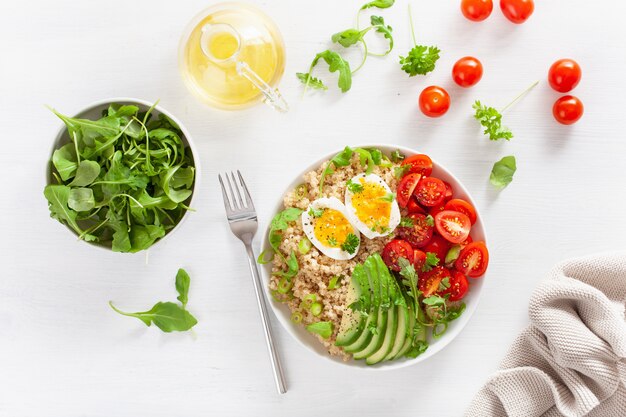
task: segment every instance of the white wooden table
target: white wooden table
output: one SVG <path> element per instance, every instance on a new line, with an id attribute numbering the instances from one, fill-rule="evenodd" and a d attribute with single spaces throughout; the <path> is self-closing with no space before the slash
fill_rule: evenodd
<path id="1" fill-rule="evenodd" d="M 435 73 L 410 79 L 399 70 L 396 57 L 411 48 L 405 0 L 383 13 L 395 30 L 396 48 L 388 59 L 370 58 L 345 96 L 334 91 L 301 99 L 301 89 L 293 73 L 305 70 L 315 53 L 325 49 L 328 36 L 351 25 L 360 1 L 256 1 L 281 27 L 289 56 L 281 89 L 292 109 L 284 116 L 261 106 L 242 112 L 223 112 L 204 107 L 185 90 L 177 69 L 177 40 L 188 20 L 211 1 L 53 1 L 4 2 L 0 9 L 0 117 L 2 122 L 0 234 L 0 416 L 240 416 L 245 415 L 458 416 L 501 359 L 519 330 L 527 324 L 527 302 L 532 290 L 554 263 L 567 257 L 623 247 L 625 194 L 624 71 L 626 67 L 624 5 L 618 1 L 538 0 L 535 13 L 522 27 L 508 23 L 497 8 L 488 20 L 477 25 L 463 19 L 457 1 L 413 1 L 418 42 L 438 45 L 443 51 Z M 290 390 L 284 397 L 276 394 L 242 247 L 228 230 L 216 181 L 217 172 L 238 167 L 246 175 L 264 226 L 290 177 L 315 158 L 343 145 L 374 142 L 395 143 L 420 149 L 447 166 L 462 179 L 479 204 L 490 236 L 490 275 L 479 309 L 465 330 L 448 348 L 425 363 L 395 372 L 365 372 L 321 361 L 294 341 L 274 320 Z M 98 250 L 80 242 L 49 217 L 42 193 L 47 157 L 60 122 L 43 106 L 47 103 L 68 114 L 95 100 L 112 96 L 134 96 L 160 102 L 182 120 L 194 136 L 202 161 L 202 190 L 198 190 L 196 210 L 179 232 L 150 252 L 148 265 L 143 255 L 129 256 Z M 193 333 L 167 334 L 111 312 L 108 299 L 129 310 L 147 308 L 157 301 L 174 300 L 173 278 L 178 267 L 186 267 L 192 278 L 189 308 L 200 320 Z M 587 107 L 583 119 L 571 128 L 556 124 L 550 110 L 558 95 L 545 82 L 550 63 L 561 57 L 574 57 L 583 67 L 583 80 L 575 92 Z M 489 143 L 471 116 L 471 103 L 476 99 L 501 107 L 537 78 L 542 83 L 505 115 L 506 123 L 517 136 L 509 143 Z M 420 89 L 432 83 L 448 88 L 454 104 L 446 116 L 435 121 L 421 116 L 416 104 Z M 449 73 L 453 63 L 465 54 L 480 57 L 486 69 L 483 79 L 477 87 L 465 91 L 454 86 Z M 510 187 L 497 194 L 487 181 L 493 161 L 511 153 L 518 158 L 518 171 Z"/>

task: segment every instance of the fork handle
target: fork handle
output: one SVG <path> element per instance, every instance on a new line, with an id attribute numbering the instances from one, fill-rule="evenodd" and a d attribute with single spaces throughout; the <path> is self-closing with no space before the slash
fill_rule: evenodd
<path id="1" fill-rule="evenodd" d="M 275 382 L 279 393 L 284 395 L 287 391 L 284 374 L 273 336 L 264 295 L 255 256 L 252 248 L 250 244 L 245 244 L 247 254 L 250 268 L 252 274 L 253 282 L 261 319 L 263 325 L 267 347 L 270 355 Z"/>

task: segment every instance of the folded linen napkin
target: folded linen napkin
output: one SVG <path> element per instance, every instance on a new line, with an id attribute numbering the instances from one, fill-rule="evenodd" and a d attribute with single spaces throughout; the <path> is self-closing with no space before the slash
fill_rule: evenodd
<path id="1" fill-rule="evenodd" d="M 473 400 L 466 413 L 466 417 L 510 416 L 514 417 L 547 416 L 626 417 L 626 252 L 575 259 L 561 263 L 554 268 L 547 279 L 540 284 L 531 297 L 529 308 L 530 326 L 519 335 L 495 374 L 491 376 Z"/>

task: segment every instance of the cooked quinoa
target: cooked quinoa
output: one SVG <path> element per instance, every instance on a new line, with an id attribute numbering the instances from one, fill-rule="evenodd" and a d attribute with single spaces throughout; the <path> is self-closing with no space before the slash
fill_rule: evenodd
<path id="1" fill-rule="evenodd" d="M 354 267 L 358 264 L 364 262 L 369 255 L 382 251 L 383 247 L 393 238 L 393 234 L 370 240 L 361 235 L 361 244 L 358 254 L 350 260 L 342 261 L 333 259 L 322 254 L 313 246 L 305 256 L 298 251 L 298 244 L 305 236 L 300 217 L 281 234 L 283 238 L 279 249 L 284 253 L 295 252 L 299 266 L 299 271 L 293 279 L 293 299 L 286 302 L 292 313 L 299 312 L 303 315 L 302 325 L 306 325 L 320 321 L 328 321 L 333 323 L 333 335 L 327 339 L 317 336 L 319 340 L 326 348 L 330 354 L 340 356 L 347 361 L 352 357 L 334 344 L 343 314 L 348 307 L 346 302 L 347 290 Z M 365 167 L 361 166 L 358 154 L 354 153 L 349 166 L 337 168 L 334 173 L 325 177 L 323 193 L 319 193 L 319 186 L 323 171 L 329 162 L 323 163 L 317 170 L 306 173 L 303 179 L 307 191 L 304 197 L 300 196 L 293 190 L 284 197 L 284 208 L 295 207 L 306 210 L 311 202 L 322 197 L 335 197 L 343 202 L 348 180 L 365 171 Z M 394 175 L 394 166 L 390 167 L 375 166 L 372 173 L 381 177 L 393 191 L 397 189 L 397 180 Z M 309 310 L 300 308 L 304 298 L 310 294 L 316 294 L 318 302 L 322 303 L 323 309 L 319 316 L 313 316 Z M 274 255 L 272 271 L 278 272 L 287 268 L 279 256 Z M 336 276 L 342 276 L 338 286 L 333 290 L 328 289 L 329 281 Z M 280 279 L 273 275 L 270 280 L 270 289 L 277 290 Z"/>

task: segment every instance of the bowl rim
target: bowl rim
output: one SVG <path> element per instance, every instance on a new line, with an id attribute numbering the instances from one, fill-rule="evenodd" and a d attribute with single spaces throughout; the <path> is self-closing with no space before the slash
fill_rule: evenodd
<path id="1" fill-rule="evenodd" d="M 193 203 L 197 200 L 197 193 L 200 188 L 201 166 L 199 155 L 195 144 L 188 130 L 176 116 L 156 102 L 152 102 L 148 100 L 131 97 L 113 97 L 94 101 L 83 107 L 78 111 L 72 113 L 74 117 L 80 117 L 84 114 L 95 110 L 100 107 L 107 107 L 112 104 L 136 104 L 150 108 L 154 105 L 154 110 L 165 115 L 177 124 L 183 134 L 181 138 L 189 147 L 193 160 L 193 164 L 195 171 L 192 192 L 189 202 L 189 207 L 193 207 Z M 45 171 L 45 186 L 51 185 L 52 173 L 52 156 L 60 143 L 67 130 L 67 128 L 61 120 L 61 125 L 52 143 L 48 156 Z M 161 238 L 155 241 L 148 249 L 133 253 L 122 253 L 126 255 L 133 255 L 145 253 L 152 249 L 158 245 L 180 228 L 190 214 L 188 209 L 177 224 Z M 93 247 L 109 252 L 116 253 L 110 248 L 99 244 L 77 239 Z M 76 232 L 64 223 L 58 222 L 73 234 L 77 236 Z"/>
<path id="2" fill-rule="evenodd" d="M 310 340 L 306 340 L 297 333 L 297 327 L 279 310 L 289 308 L 274 300 L 269 288 L 272 262 L 265 265 L 261 265 L 263 281 L 263 289 L 274 314 L 285 330 L 302 346 L 311 353 L 345 369 L 346 368 L 358 369 L 366 371 L 389 371 L 408 367 L 427 360 L 442 350 L 457 338 L 472 318 L 479 305 L 484 287 L 487 280 L 488 271 L 479 279 L 473 281 L 475 286 L 472 302 L 467 304 L 461 320 L 453 322 L 443 338 L 435 342 L 429 337 L 429 349 L 423 354 L 415 358 L 409 358 L 391 362 L 384 362 L 371 366 L 365 365 L 364 361 L 356 361 L 352 359 L 346 362 L 325 352 L 318 352 L 324 346 L 310 334 Z M 456 194 L 461 194 L 473 205 L 477 213 L 477 222 L 473 225 L 483 237 L 483 241 L 487 244 L 488 240 L 486 230 L 480 210 L 469 192 L 462 182 L 450 171 L 431 157 L 434 167 L 449 176 L 455 183 Z M 274 207 L 272 216 L 284 209 L 283 202 L 284 195 L 301 182 L 304 174 L 318 168 L 323 163 L 346 148 L 342 147 L 313 161 L 293 179 L 284 187 L 282 196 Z M 367 144 L 349 145 L 352 149 L 359 148 L 376 148 L 388 154 L 394 150 L 398 150 L 407 156 L 426 152 L 420 152 L 410 147 L 392 144 L 366 143 Z M 270 250 L 268 239 L 271 222 L 271 218 L 264 229 L 263 239 L 261 243 L 262 250 Z"/>

